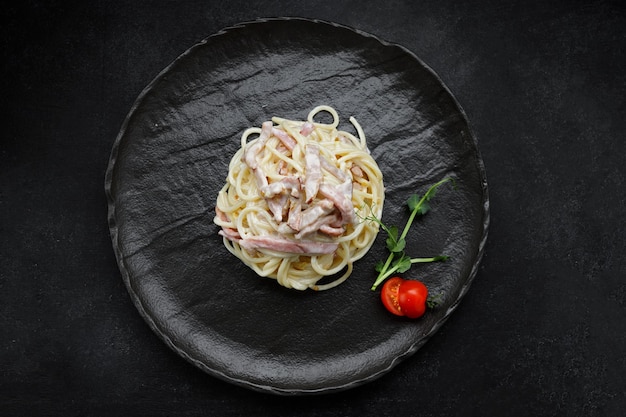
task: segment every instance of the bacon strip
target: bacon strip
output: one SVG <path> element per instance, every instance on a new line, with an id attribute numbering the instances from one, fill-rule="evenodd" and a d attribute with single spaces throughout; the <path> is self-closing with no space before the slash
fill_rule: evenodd
<path id="1" fill-rule="evenodd" d="M 229 239 L 229 240 L 240 239 L 241 237 L 237 229 L 222 226 L 222 230 L 219 231 L 218 234 L 225 237 Z M 229 220 L 225 213 L 216 206 L 215 209 L 216 215 L 220 220 L 224 222 L 228 222 Z"/>
<path id="2" fill-rule="evenodd" d="M 294 139 L 286 132 L 278 128 L 274 127 L 271 130 L 271 134 L 279 139 L 287 149 L 291 150 L 295 147 L 296 143 L 295 139 Z"/>
<path id="3" fill-rule="evenodd" d="M 271 121 L 263 122 L 260 136 L 251 146 L 247 148 L 243 156 L 245 162 L 249 168 L 253 170 L 258 185 L 261 187 L 267 186 L 267 176 L 259 166 L 256 158 L 263 148 L 268 139 L 270 138 L 273 125 Z"/>
<path id="4" fill-rule="evenodd" d="M 305 122 L 302 127 L 300 131 L 300 134 L 306 137 L 310 135 L 313 131 L 314 129 L 314 125 L 310 122 Z"/>
<path id="5" fill-rule="evenodd" d="M 277 195 L 282 194 L 288 194 L 296 198 L 300 197 L 301 184 L 300 179 L 295 176 L 283 177 L 280 181 L 269 184 L 261 188 L 261 192 L 262 192 L 265 198 L 271 198 Z"/>
<path id="6" fill-rule="evenodd" d="M 349 179 L 338 186 L 334 186 L 324 183 L 321 184 L 319 189 L 320 193 L 333 202 L 341 214 L 343 224 L 356 223 L 356 216 L 354 212 L 354 207 L 350 198 L 349 197 L 352 193 L 352 183 Z"/>
<path id="7" fill-rule="evenodd" d="M 298 229 L 296 229 L 299 233 L 294 236 L 299 239 L 306 235 L 317 231 L 322 224 L 327 224 L 336 220 L 334 217 L 330 218 L 329 214 L 335 210 L 334 205 L 332 201 L 325 199 L 301 212 L 301 217 Z"/>
<path id="8" fill-rule="evenodd" d="M 320 232 L 330 236 L 336 237 L 340 236 L 345 232 L 345 228 L 343 227 L 335 227 L 329 224 L 322 224 L 319 228 Z"/>
<path id="9" fill-rule="evenodd" d="M 281 223 L 284 215 L 287 210 L 288 206 L 288 196 L 285 194 L 280 194 L 270 198 L 266 198 L 266 201 L 270 210 L 274 216 L 277 223 Z"/>
<path id="10" fill-rule="evenodd" d="M 249 250 L 266 249 L 287 253 L 315 255 L 326 254 L 331 254 L 335 252 L 338 246 L 338 243 L 308 241 L 304 240 L 296 241 L 274 236 L 250 236 L 237 242 L 244 248 Z"/>
<path id="11" fill-rule="evenodd" d="M 300 229 L 302 218 L 302 200 L 299 198 L 291 199 L 289 212 L 288 217 L 287 224 L 294 232 Z"/>
<path id="12" fill-rule="evenodd" d="M 323 157 L 321 157 L 320 160 L 321 167 L 330 173 L 334 176 L 341 181 L 345 181 L 349 179 L 349 177 L 342 171 Z"/>
<path id="13" fill-rule="evenodd" d="M 353 165 L 350 169 L 350 170 L 355 177 L 364 178 L 364 173 L 362 169 L 357 165 Z"/>
<path id="14" fill-rule="evenodd" d="M 217 233 L 220 235 L 232 241 L 241 239 L 241 237 L 239 233 L 236 229 L 230 228 L 224 228 L 224 227 Z"/>
<path id="15" fill-rule="evenodd" d="M 314 199 L 318 192 L 322 177 L 319 147 L 313 144 L 307 144 L 305 151 L 305 179 L 304 183 L 306 202 L 309 203 Z"/>

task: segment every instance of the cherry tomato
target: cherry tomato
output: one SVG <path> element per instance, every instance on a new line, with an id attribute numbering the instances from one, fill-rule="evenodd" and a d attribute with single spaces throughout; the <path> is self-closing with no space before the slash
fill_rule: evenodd
<path id="1" fill-rule="evenodd" d="M 422 282 L 414 280 L 406 280 L 399 277 L 392 277 L 386 281 L 381 290 L 381 299 L 387 310 L 396 315 L 401 316 L 406 316 L 410 318 L 417 318 L 422 316 L 426 310 L 428 297 L 428 289 Z"/>
<path id="2" fill-rule="evenodd" d="M 417 318 L 422 316 L 425 312 L 427 307 L 428 291 L 427 287 L 422 282 L 413 280 L 404 280 L 399 287 L 398 295 L 398 299 L 400 307 L 406 316 L 410 318 Z"/>
<path id="3" fill-rule="evenodd" d="M 387 280 L 384 284 L 381 291 L 381 299 L 386 309 L 392 313 L 399 316 L 403 316 L 404 314 L 401 309 L 399 304 L 398 295 L 399 288 L 401 283 L 402 283 L 403 279 L 399 277 L 392 277 Z"/>

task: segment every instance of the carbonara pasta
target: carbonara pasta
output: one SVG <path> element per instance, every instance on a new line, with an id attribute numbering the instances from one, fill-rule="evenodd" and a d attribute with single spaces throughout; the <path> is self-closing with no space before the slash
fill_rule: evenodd
<path id="1" fill-rule="evenodd" d="M 275 117 L 258 127 L 251 127 L 244 131 L 241 138 L 241 147 L 231 159 L 226 183 L 217 196 L 215 223 L 221 227 L 220 233 L 227 249 L 259 275 L 276 279 L 280 285 L 299 290 L 325 290 L 340 284 L 351 274 L 354 262 L 365 255 L 373 243 L 379 229 L 377 222 L 361 220 L 370 215 L 381 217 L 384 199 L 384 189 L 381 171 L 368 151 L 364 131 L 354 118 L 349 118 L 358 135 L 338 130 L 339 116 L 331 106 L 318 106 L 309 113 L 306 121 L 298 121 Z M 333 119 L 331 124 L 318 123 L 314 119 L 319 112 L 329 113 Z M 331 283 L 317 283 L 327 276 Z"/>

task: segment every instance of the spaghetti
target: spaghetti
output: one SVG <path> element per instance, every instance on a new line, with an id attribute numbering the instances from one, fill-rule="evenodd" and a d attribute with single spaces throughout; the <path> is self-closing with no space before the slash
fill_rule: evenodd
<path id="1" fill-rule="evenodd" d="M 369 152 L 363 130 L 352 116 L 350 120 L 358 135 L 338 130 L 339 116 L 331 106 L 318 106 L 309 113 L 306 121 L 298 121 L 275 117 L 258 127 L 251 127 L 244 131 L 241 138 L 241 147 L 231 159 L 226 183 L 218 194 L 214 222 L 221 227 L 220 233 L 227 249 L 259 275 L 276 279 L 280 285 L 299 290 L 311 289 L 322 290 L 333 288 L 347 279 L 353 270 L 353 263 L 365 255 L 373 243 L 379 229 L 378 223 L 360 220 L 372 214 L 381 219 L 384 197 L 384 189 L 381 171 Z M 333 120 L 331 124 L 317 123 L 314 119 L 321 111 L 330 114 Z M 317 282 L 328 276 L 332 282 L 322 284 Z"/>

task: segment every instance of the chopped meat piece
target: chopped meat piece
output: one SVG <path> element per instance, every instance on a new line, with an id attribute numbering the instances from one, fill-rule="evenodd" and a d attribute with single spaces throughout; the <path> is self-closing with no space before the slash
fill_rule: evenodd
<path id="1" fill-rule="evenodd" d="M 271 134 L 279 139 L 282 143 L 287 149 L 291 150 L 295 147 L 296 143 L 295 139 L 294 139 L 286 132 L 281 129 L 273 127 L 271 130 Z"/>
<path id="2" fill-rule="evenodd" d="M 351 200 L 349 196 L 352 194 L 352 183 L 349 179 L 342 184 L 335 186 L 324 183 L 321 184 L 319 190 L 322 195 L 332 201 L 340 212 L 342 217 L 343 224 L 356 223 L 356 216 L 354 212 L 354 208 Z"/>
<path id="3" fill-rule="evenodd" d="M 353 165 L 350 169 L 350 170 L 355 177 L 364 178 L 364 173 L 362 169 L 357 165 Z"/>
<path id="4" fill-rule="evenodd" d="M 229 220 L 225 213 L 216 206 L 215 209 L 216 214 L 219 219 L 223 221 L 229 221 Z"/>
<path id="5" fill-rule="evenodd" d="M 239 233 L 236 229 L 230 228 L 224 228 L 224 227 L 217 233 L 220 235 L 230 240 L 236 240 L 241 239 L 241 237 Z"/>
<path id="6" fill-rule="evenodd" d="M 289 199 L 287 194 L 280 194 L 266 199 L 269 208 L 273 215 L 275 220 L 279 223 L 282 222 L 284 216 L 288 208 L 288 203 Z"/>
<path id="7" fill-rule="evenodd" d="M 319 227 L 320 232 L 330 236 L 336 237 L 340 236 L 345 232 L 345 228 L 343 227 L 334 227 L 328 224 L 324 224 Z"/>
<path id="8" fill-rule="evenodd" d="M 280 160 L 278 167 L 278 173 L 285 176 L 288 175 L 288 167 L 287 163 L 283 160 Z"/>
<path id="9" fill-rule="evenodd" d="M 272 236 L 250 236 L 237 242 L 243 247 L 250 250 L 255 249 L 266 249 L 289 253 L 314 255 L 323 254 L 333 254 L 339 245 L 337 243 L 308 241 L 304 240 L 299 241 L 295 241 L 280 237 Z"/>
<path id="10" fill-rule="evenodd" d="M 287 223 L 290 228 L 294 231 L 299 231 L 302 219 L 302 202 L 300 198 L 295 199 L 291 199 L 289 213 Z"/>
<path id="11" fill-rule="evenodd" d="M 243 158 L 248 167 L 253 170 L 258 185 L 261 187 L 267 186 L 267 179 L 266 175 L 260 167 L 258 166 L 257 157 L 265 145 L 271 134 L 272 128 L 272 121 L 263 122 L 260 136 L 252 145 L 248 147 L 244 153 Z"/>
<path id="12" fill-rule="evenodd" d="M 259 136 L 255 142 L 250 146 L 246 150 L 243 156 L 246 163 L 251 169 L 256 169 L 258 166 L 256 159 L 257 156 L 261 151 L 270 137 L 272 132 L 272 127 L 273 125 L 271 121 L 267 121 L 262 124 L 261 132 Z"/>
<path id="13" fill-rule="evenodd" d="M 310 135 L 313 131 L 315 127 L 314 126 L 311 122 L 305 122 L 302 127 L 300 131 L 300 134 L 306 137 Z"/>
<path id="14" fill-rule="evenodd" d="M 269 184 L 261 188 L 261 192 L 262 192 L 265 198 L 271 198 L 277 195 L 282 194 L 288 194 L 294 197 L 298 198 L 300 194 L 301 186 L 300 178 L 293 176 L 283 178 L 279 181 Z"/>
<path id="15" fill-rule="evenodd" d="M 305 179 L 304 183 L 306 202 L 309 203 L 314 199 L 318 192 L 322 177 L 319 147 L 313 144 L 307 144 L 305 151 Z"/>
<path id="16" fill-rule="evenodd" d="M 240 239 L 241 237 L 237 229 L 222 226 L 222 230 L 219 231 L 218 234 L 232 240 L 236 239 Z M 216 211 L 216 215 L 221 221 L 228 222 L 229 220 L 225 213 L 223 212 L 216 206 L 215 211 Z"/>
<path id="17" fill-rule="evenodd" d="M 334 176 L 341 181 L 345 181 L 350 178 L 341 170 L 327 160 L 323 157 L 321 157 L 320 160 L 321 167 L 330 173 Z"/>
<path id="18" fill-rule="evenodd" d="M 332 231 L 329 229 L 336 229 L 329 225 L 341 221 L 340 213 L 334 212 L 332 214 L 328 214 L 324 216 L 317 218 L 314 223 L 309 224 L 305 227 L 301 227 L 300 231 L 294 236 L 298 239 L 300 239 L 308 235 L 316 232 L 325 230 L 332 232 L 324 234 L 330 234 L 335 232 L 334 230 Z M 343 228 L 341 228 L 341 232 L 339 234 L 343 233 Z"/>
<path id="19" fill-rule="evenodd" d="M 335 209 L 333 202 L 327 199 L 324 199 L 301 212 L 301 216 L 298 232 L 295 237 L 299 239 L 306 235 L 317 231 L 322 224 L 328 224 L 338 220 L 333 216 L 329 216 Z"/>

